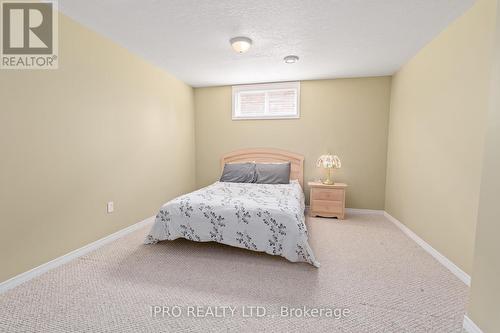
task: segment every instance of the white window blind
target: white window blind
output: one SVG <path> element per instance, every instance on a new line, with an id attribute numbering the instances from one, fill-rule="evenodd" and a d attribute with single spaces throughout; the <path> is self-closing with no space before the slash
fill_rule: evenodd
<path id="1" fill-rule="evenodd" d="M 233 119 L 272 119 L 295 118 L 299 118 L 300 82 L 287 82 L 285 83 L 262 84 L 233 86 L 233 92 L 232 115 Z"/>

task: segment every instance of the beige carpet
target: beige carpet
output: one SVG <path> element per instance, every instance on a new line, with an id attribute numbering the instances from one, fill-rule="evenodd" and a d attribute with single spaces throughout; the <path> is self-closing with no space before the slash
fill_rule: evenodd
<path id="1" fill-rule="evenodd" d="M 292 264 L 281 258 L 210 243 L 194 243 L 182 240 L 146 246 L 141 244 L 147 229 L 140 230 L 0 295 L 0 332 L 251 332 L 460 332 L 467 298 L 468 289 L 465 285 L 383 217 L 378 215 L 352 215 L 344 222 L 328 219 L 310 218 L 308 222 L 312 246 L 322 266 L 318 269 L 306 264 Z M 187 311 L 187 306 L 232 306 L 236 308 L 235 315 L 222 318 L 189 318 L 185 312 L 178 318 L 151 315 L 150 306 L 162 306 L 180 306 L 183 311 Z M 326 318 L 283 318 L 279 316 L 279 306 L 349 308 L 350 314 L 342 319 Z M 264 318 L 242 317 L 241 306 L 263 306 L 267 312 Z"/>

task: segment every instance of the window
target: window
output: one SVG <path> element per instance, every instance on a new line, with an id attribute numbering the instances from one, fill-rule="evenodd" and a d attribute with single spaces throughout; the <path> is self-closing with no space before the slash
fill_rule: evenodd
<path id="1" fill-rule="evenodd" d="M 249 85 L 233 86 L 232 91 L 232 120 L 245 119 L 275 119 L 296 118 L 300 117 L 299 109 L 300 99 L 300 82 L 287 82 L 285 83 L 259 84 Z"/>

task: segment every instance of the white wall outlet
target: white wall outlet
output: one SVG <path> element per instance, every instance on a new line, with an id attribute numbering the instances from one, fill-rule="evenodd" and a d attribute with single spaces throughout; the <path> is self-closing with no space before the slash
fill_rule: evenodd
<path id="1" fill-rule="evenodd" d="M 112 213 L 114 210 L 114 203 L 112 202 L 108 202 L 107 205 L 107 213 Z"/>

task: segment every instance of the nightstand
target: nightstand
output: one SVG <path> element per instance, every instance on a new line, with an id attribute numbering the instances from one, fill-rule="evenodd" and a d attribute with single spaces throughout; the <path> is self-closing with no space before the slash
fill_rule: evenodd
<path id="1" fill-rule="evenodd" d="M 320 182 L 308 182 L 310 189 L 310 216 L 335 217 L 339 219 L 344 219 L 345 211 L 345 192 L 348 185 L 343 183 L 336 183 L 332 185 L 327 185 Z"/>

